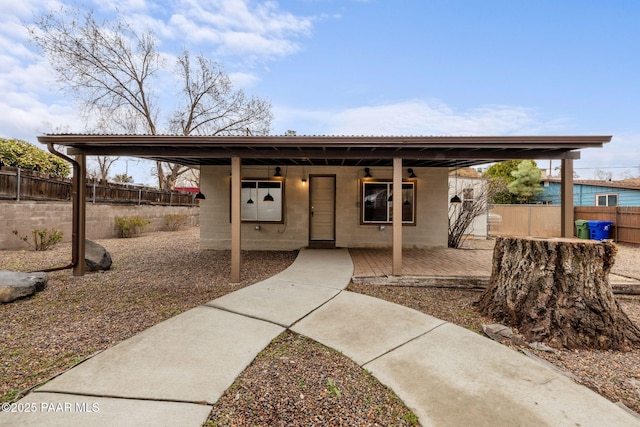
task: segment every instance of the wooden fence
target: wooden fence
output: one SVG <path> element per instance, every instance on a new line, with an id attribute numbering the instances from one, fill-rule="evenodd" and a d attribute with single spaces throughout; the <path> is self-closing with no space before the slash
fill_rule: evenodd
<path id="1" fill-rule="evenodd" d="M 544 205 L 490 205 L 489 225 L 490 235 L 530 236 L 543 237 L 559 237 L 561 233 L 560 220 L 561 213 L 560 206 Z"/>
<path id="2" fill-rule="evenodd" d="M 71 200 L 71 180 L 69 179 L 52 176 L 35 171 L 3 166 L 0 170 L 0 199 L 10 200 L 63 201 Z M 95 180 L 87 180 L 86 186 L 87 196 L 87 202 L 100 203 L 116 203 L 146 205 L 189 206 L 195 205 L 194 195 L 186 192 L 169 191 L 129 184 L 107 183 Z"/>
<path id="3" fill-rule="evenodd" d="M 560 237 L 561 233 L 560 221 L 561 215 L 560 207 L 556 205 L 491 205 L 489 219 L 489 234 L 493 236 L 504 235 L 517 236 Z M 574 208 L 574 220 L 608 221 L 613 223 L 609 237 L 617 242 L 640 244 L 640 207 L 608 207 L 583 206 Z"/>
<path id="4" fill-rule="evenodd" d="M 610 237 L 617 242 L 633 243 L 640 244 L 640 207 L 606 206 L 584 206 L 580 207 L 576 207 L 574 211 L 575 219 L 609 221 L 613 223 L 613 227 L 610 231 Z"/>

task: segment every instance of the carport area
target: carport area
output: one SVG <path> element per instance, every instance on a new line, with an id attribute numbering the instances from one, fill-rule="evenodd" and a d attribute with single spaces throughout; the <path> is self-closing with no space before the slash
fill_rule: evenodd
<path id="1" fill-rule="evenodd" d="M 48 145 L 50 151 L 71 162 L 74 166 L 72 259 L 73 275 L 84 275 L 85 196 L 86 157 L 104 155 L 137 157 L 163 162 L 171 162 L 193 167 L 208 166 L 230 167 L 229 227 L 230 243 L 232 257 L 231 281 L 236 283 L 240 280 L 242 240 L 241 231 L 241 193 L 242 165 L 254 165 L 268 167 L 280 165 L 301 167 L 310 166 L 362 168 L 374 166 L 391 168 L 392 173 L 391 188 L 396 195 L 402 193 L 403 168 L 414 167 L 455 169 L 494 162 L 517 159 L 561 159 L 561 230 L 564 237 L 573 237 L 573 160 L 581 158 L 579 150 L 587 148 L 599 148 L 611 140 L 611 136 L 214 136 L 146 135 L 98 135 L 61 134 L 38 136 L 39 142 Z M 397 277 L 408 273 L 403 270 L 402 204 L 396 203 L 393 207 L 391 226 L 392 274 Z M 450 200 L 444 196 L 439 205 L 445 211 Z M 438 227 L 446 229 L 446 218 L 437 218 Z M 67 155 L 57 150 L 56 146 L 67 147 Z"/>

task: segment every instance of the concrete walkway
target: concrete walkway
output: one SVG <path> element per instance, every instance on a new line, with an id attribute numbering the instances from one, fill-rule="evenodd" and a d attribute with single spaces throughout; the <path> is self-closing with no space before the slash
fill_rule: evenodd
<path id="1" fill-rule="evenodd" d="M 89 359 L 31 393 L 18 403 L 19 413 L 0 412 L 0 425 L 5 426 L 119 426 L 139 425 L 168 426 L 200 426 L 207 418 L 213 404 L 270 341 L 288 328 L 344 353 L 392 389 L 415 412 L 423 426 L 461 426 L 465 425 L 508 426 L 518 425 L 545 426 L 639 426 L 640 420 L 585 387 L 579 385 L 544 365 L 480 335 L 408 308 L 367 296 L 345 291 L 353 272 L 353 264 L 347 250 L 303 250 L 290 268 L 275 276 L 212 301 L 159 324 Z"/>

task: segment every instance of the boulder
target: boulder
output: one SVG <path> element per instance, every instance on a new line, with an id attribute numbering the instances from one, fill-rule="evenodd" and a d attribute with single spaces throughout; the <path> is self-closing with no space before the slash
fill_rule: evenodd
<path id="1" fill-rule="evenodd" d="M 25 273 L 0 270 L 0 302 L 5 303 L 11 302 L 19 298 L 30 296 L 45 289 L 47 282 L 47 274 L 42 272 L 29 273 Z"/>
<path id="2" fill-rule="evenodd" d="M 112 264 L 112 259 L 110 253 L 102 246 L 90 240 L 85 240 L 85 264 L 88 271 L 109 270 Z"/>

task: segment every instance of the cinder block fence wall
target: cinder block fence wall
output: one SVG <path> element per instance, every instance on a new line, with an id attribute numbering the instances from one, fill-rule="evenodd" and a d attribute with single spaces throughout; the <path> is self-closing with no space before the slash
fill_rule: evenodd
<path id="1" fill-rule="evenodd" d="M 0 205 L 0 250 L 9 249 L 28 249 L 28 245 L 13 234 L 12 230 L 17 229 L 20 236 L 31 236 L 31 231 L 36 228 L 43 229 L 57 228 L 63 232 L 63 242 L 71 242 L 72 206 L 70 202 L 2 201 Z M 187 225 L 192 226 L 199 225 L 199 207 L 168 206 L 93 204 L 87 202 L 86 213 L 86 238 L 91 239 L 96 239 L 116 237 L 115 218 L 136 216 L 152 220 L 148 227 L 148 231 L 157 231 L 165 229 L 165 216 L 171 214 L 182 214 L 187 215 Z"/>

